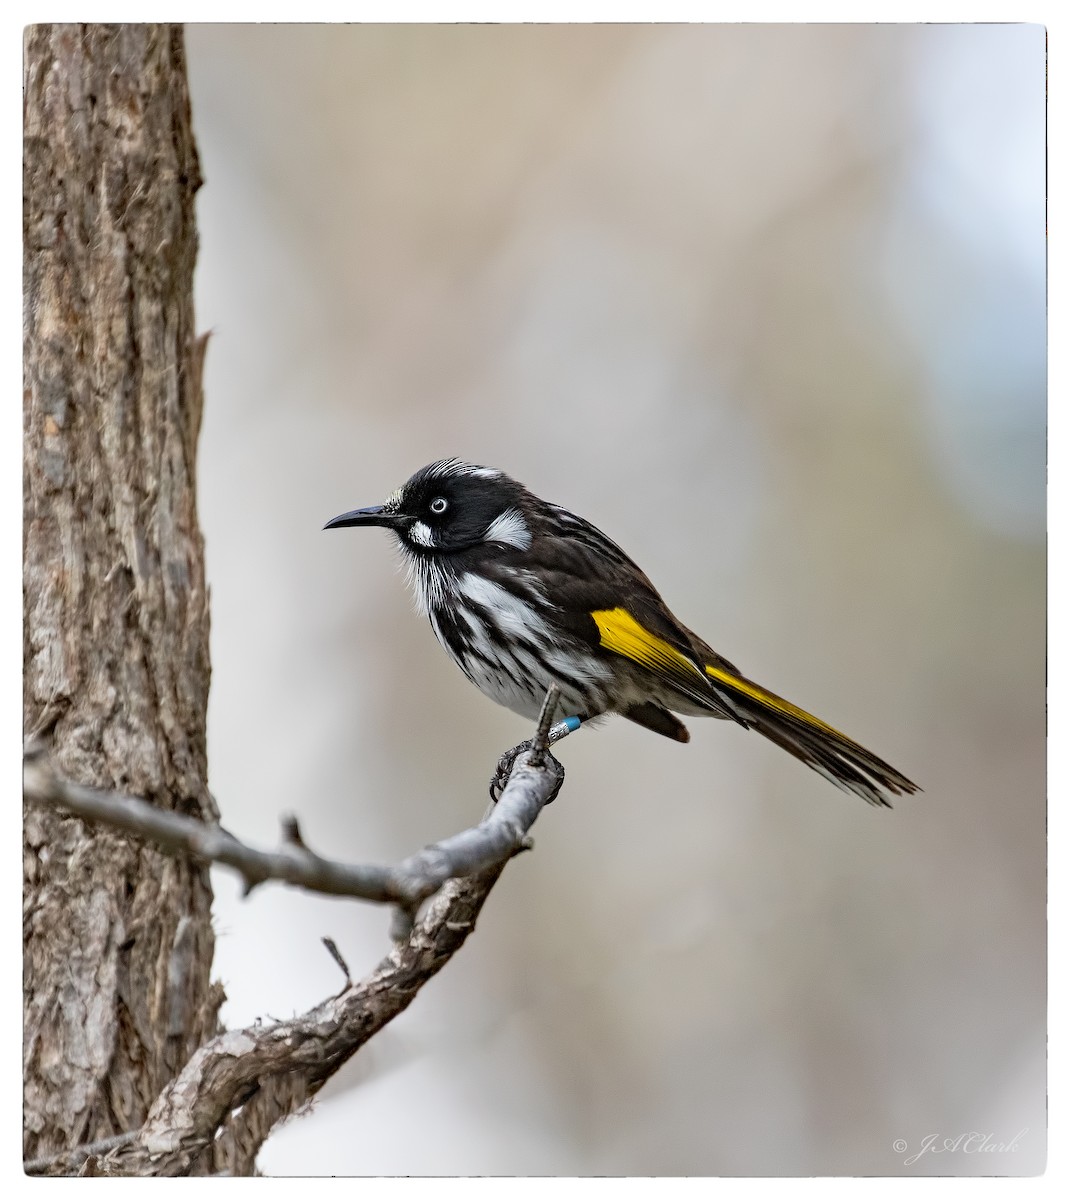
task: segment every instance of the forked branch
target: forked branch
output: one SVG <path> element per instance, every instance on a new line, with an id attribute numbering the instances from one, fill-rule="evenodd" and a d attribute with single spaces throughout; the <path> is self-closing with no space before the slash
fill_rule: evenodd
<path id="1" fill-rule="evenodd" d="M 572 729 L 566 724 L 550 727 L 558 696 L 550 689 L 535 736 L 502 759 L 512 765 L 498 802 L 479 824 L 416 853 L 395 867 L 359 866 L 326 860 L 307 848 L 293 825 L 283 847 L 274 853 L 251 849 L 223 829 L 159 810 L 139 799 L 81 787 L 57 778 L 40 751 L 26 754 L 25 797 L 31 803 L 50 804 L 147 839 L 166 851 L 231 866 L 244 876 L 248 888 L 272 878 L 311 890 L 396 905 L 395 947 L 370 975 L 307 1012 L 291 1019 L 223 1033 L 201 1047 L 155 1101 L 142 1127 L 102 1156 L 85 1159 L 94 1173 L 117 1175 L 182 1175 L 209 1155 L 209 1170 L 242 1173 L 249 1163 L 234 1161 L 235 1147 L 252 1156 L 277 1120 L 301 1107 L 370 1038 L 404 1009 L 465 942 L 488 895 L 511 856 L 526 846 L 528 832 L 542 809 L 560 790 L 564 772 L 547 747 Z M 33 1163 L 35 1174 L 65 1174 L 77 1169 L 69 1151 L 53 1160 Z M 417 920 L 418 908 L 433 896 Z"/>

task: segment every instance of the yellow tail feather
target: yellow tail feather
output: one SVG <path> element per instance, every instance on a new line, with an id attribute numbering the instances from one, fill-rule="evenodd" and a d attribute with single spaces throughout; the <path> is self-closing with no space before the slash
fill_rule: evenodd
<path id="1" fill-rule="evenodd" d="M 842 733 L 805 710 L 762 688 L 751 681 L 711 665 L 706 665 L 705 671 L 712 679 L 748 696 L 765 706 L 779 713 L 790 716 L 807 724 L 851 743 L 851 740 Z"/>

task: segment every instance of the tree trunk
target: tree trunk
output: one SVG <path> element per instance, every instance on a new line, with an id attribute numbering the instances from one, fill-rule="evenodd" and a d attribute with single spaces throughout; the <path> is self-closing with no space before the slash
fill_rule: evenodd
<path id="1" fill-rule="evenodd" d="M 191 127 L 182 32 L 173 26 L 40 26 L 27 30 L 25 47 L 24 268 L 24 712 L 26 735 L 50 739 L 57 768 L 71 780 L 141 795 L 164 807 L 213 818 L 216 810 L 206 787 L 205 719 L 209 680 L 207 592 L 195 500 L 195 454 L 202 404 L 200 369 L 203 344 L 195 340 L 191 285 L 196 252 L 193 198 L 201 180 Z M 26 1156 L 38 1156 L 138 1126 L 161 1089 L 216 1029 L 222 990 L 209 984 L 213 947 L 207 870 L 39 807 L 26 812 L 24 843 L 24 1135 Z"/>

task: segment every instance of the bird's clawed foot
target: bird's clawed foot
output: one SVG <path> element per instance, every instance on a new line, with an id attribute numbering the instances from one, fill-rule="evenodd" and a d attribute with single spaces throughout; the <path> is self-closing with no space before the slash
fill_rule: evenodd
<path id="1" fill-rule="evenodd" d="M 536 739 L 528 739 L 507 751 L 500 758 L 489 786 L 489 792 L 492 803 L 497 803 L 505 789 L 517 758 L 521 754 L 534 748 Z M 556 774 L 557 780 L 553 793 L 547 803 L 551 803 L 559 791 L 564 778 L 564 767 L 549 751 L 544 751 L 544 765 Z"/>
<path id="2" fill-rule="evenodd" d="M 529 739 L 507 751 L 500 757 L 489 786 L 489 792 L 492 803 L 497 803 L 505 789 L 516 759 L 519 754 L 532 748 L 534 739 Z"/>

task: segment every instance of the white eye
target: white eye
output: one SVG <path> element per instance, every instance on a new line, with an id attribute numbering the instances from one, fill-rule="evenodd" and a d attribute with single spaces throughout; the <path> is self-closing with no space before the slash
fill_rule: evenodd
<path id="1" fill-rule="evenodd" d="M 430 512 L 436 515 L 441 515 L 448 509 L 449 505 L 447 500 L 443 497 L 437 497 L 432 499 L 429 505 Z"/>

